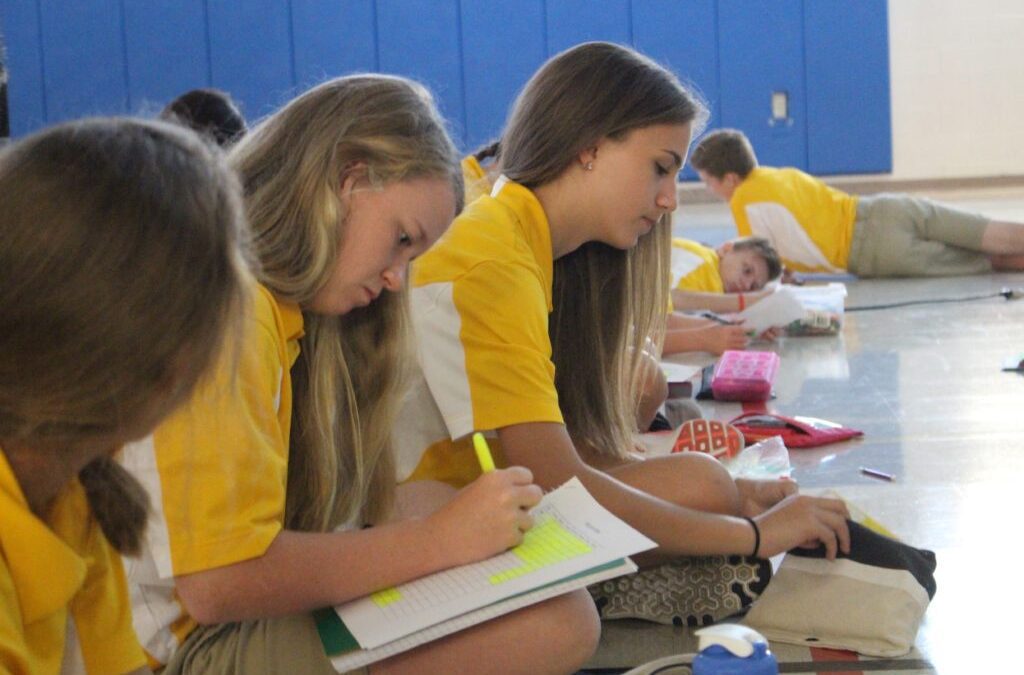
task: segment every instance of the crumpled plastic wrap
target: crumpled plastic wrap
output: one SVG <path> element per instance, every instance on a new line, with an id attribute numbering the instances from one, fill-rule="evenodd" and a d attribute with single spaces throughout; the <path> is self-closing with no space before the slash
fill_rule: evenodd
<path id="1" fill-rule="evenodd" d="M 765 479 L 787 478 L 791 477 L 791 467 L 788 450 L 781 437 L 773 436 L 754 444 L 746 447 L 735 457 L 724 464 L 734 478 Z"/>

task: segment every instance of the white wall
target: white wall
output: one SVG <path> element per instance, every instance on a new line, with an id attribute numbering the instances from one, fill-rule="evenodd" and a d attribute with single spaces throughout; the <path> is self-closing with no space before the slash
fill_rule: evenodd
<path id="1" fill-rule="evenodd" d="M 893 179 L 1007 176 L 1024 176 L 1024 0 L 889 0 L 889 20 L 893 142 Z"/>

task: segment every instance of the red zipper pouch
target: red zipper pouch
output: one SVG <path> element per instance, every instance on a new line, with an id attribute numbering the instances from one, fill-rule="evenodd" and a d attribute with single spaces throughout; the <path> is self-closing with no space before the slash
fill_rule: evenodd
<path id="1" fill-rule="evenodd" d="M 742 433 L 747 446 L 773 436 L 781 436 L 787 448 L 810 448 L 846 440 L 862 436 L 862 431 L 850 428 L 822 419 L 800 416 L 791 417 L 770 413 L 754 413 L 742 414 L 729 422 Z"/>

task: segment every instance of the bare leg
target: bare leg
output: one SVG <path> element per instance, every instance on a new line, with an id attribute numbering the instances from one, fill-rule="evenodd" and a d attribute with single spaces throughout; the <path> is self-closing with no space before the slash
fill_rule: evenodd
<path id="1" fill-rule="evenodd" d="M 993 271 L 1002 272 L 1007 272 L 1024 271 L 1024 255 L 989 255 L 992 265 Z"/>
<path id="2" fill-rule="evenodd" d="M 376 664 L 370 670 L 374 674 L 464 673 L 571 673 L 581 668 L 595 651 L 600 634 L 600 624 L 593 601 L 585 590 L 579 590 L 492 620 Z M 396 519 L 429 514 L 438 509 L 457 492 L 454 487 L 435 481 L 417 481 L 399 486 L 396 496 Z"/>
<path id="3" fill-rule="evenodd" d="M 606 470 L 611 475 L 629 485 L 657 497 L 683 507 L 704 512 L 738 515 L 743 503 L 735 482 L 722 464 L 710 455 L 693 452 L 687 452 L 623 464 Z M 655 552 L 648 552 L 633 557 L 642 568 L 662 563 L 671 557 Z"/>
<path id="4" fill-rule="evenodd" d="M 999 221 L 990 221 L 986 226 L 982 236 L 981 251 L 994 257 L 1024 256 L 1024 223 L 1018 223 Z"/>
<path id="5" fill-rule="evenodd" d="M 374 665 L 370 671 L 375 675 L 438 673 L 472 673 L 476 675 L 572 673 L 580 669 L 596 649 L 600 634 L 600 624 L 593 601 L 585 590 L 579 590 L 512 613 L 423 646 Z"/>
<path id="6" fill-rule="evenodd" d="M 615 478 L 642 491 L 680 506 L 700 511 L 725 514 L 738 514 L 740 509 L 739 493 L 731 476 L 721 463 L 708 454 L 688 452 L 669 455 L 621 465 L 606 471 Z"/>
<path id="7" fill-rule="evenodd" d="M 642 374 L 642 388 L 639 394 L 636 416 L 637 428 L 642 432 L 646 431 L 650 426 L 657 412 L 668 396 L 668 387 L 667 380 L 658 363 L 653 357 L 645 354 L 641 362 Z"/>

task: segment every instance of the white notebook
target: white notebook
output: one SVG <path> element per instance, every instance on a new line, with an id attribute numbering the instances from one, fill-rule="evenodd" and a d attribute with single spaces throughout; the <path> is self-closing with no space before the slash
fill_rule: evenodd
<path id="1" fill-rule="evenodd" d="M 743 326 L 758 335 L 773 327 L 784 327 L 795 321 L 803 319 L 806 314 L 806 310 L 791 287 L 787 286 L 781 286 L 773 293 L 763 298 L 736 315 L 742 322 Z"/>
<path id="2" fill-rule="evenodd" d="M 317 613 L 318 628 L 332 662 L 339 671 L 360 667 L 440 637 L 537 602 L 608 578 L 637 571 L 635 565 L 625 557 L 656 547 L 655 543 L 601 507 L 576 478 L 546 495 L 532 513 L 536 522 L 520 546 L 480 562 L 449 569 Z"/>

